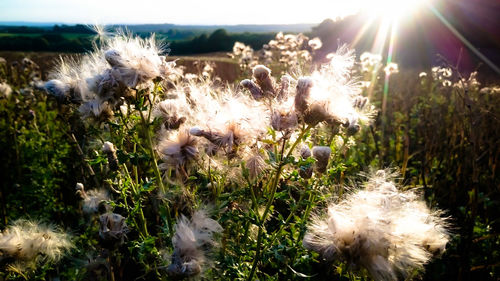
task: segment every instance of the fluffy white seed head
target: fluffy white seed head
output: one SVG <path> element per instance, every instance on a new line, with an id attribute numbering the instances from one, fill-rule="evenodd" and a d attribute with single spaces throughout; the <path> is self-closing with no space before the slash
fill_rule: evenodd
<path id="1" fill-rule="evenodd" d="M 108 141 L 104 142 L 104 143 L 102 147 L 102 151 L 105 153 L 112 153 L 116 152 L 116 150 L 113 143 L 112 143 Z"/>
<path id="2" fill-rule="evenodd" d="M 391 174 L 384 171 L 379 171 L 370 175 L 363 189 L 351 193 L 338 202 L 330 204 L 324 214 L 317 214 L 312 217 L 302 244 L 308 249 L 318 252 L 327 261 L 342 260 L 347 261 L 349 265 L 356 267 L 361 266 L 367 269 L 371 276 L 376 280 L 397 280 L 398 276 L 406 276 L 416 269 L 420 269 L 436 254 L 442 253 L 449 239 L 448 226 L 446 219 L 442 217 L 442 212 L 430 210 L 413 190 L 400 191 L 391 179 Z"/>
<path id="3" fill-rule="evenodd" d="M 167 272 L 170 276 L 179 277 L 192 277 L 200 274 L 209 263 L 207 255 L 213 247 L 218 245 L 213 235 L 222 232 L 222 228 L 217 221 L 209 218 L 205 210 L 198 210 L 193 215 L 190 221 L 182 214 L 175 226 L 175 234 L 172 240 L 174 251 L 171 258 L 171 263 L 167 268 Z"/>
<path id="4" fill-rule="evenodd" d="M 24 220 L 18 220 L 6 228 L 0 235 L 0 250 L 2 254 L 0 260 L 12 258 L 15 261 L 9 265 L 9 268 L 21 272 L 32 269 L 41 264 L 48 263 L 53 263 L 59 261 L 67 251 L 71 249 L 73 246 L 69 235 L 51 226 L 32 221 Z"/>

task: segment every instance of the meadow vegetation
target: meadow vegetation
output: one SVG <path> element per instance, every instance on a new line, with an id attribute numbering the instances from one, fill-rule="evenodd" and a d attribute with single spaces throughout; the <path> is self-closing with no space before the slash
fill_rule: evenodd
<path id="1" fill-rule="evenodd" d="M 418 73 L 387 63 L 378 55 L 365 53 L 358 57 L 346 45 L 327 55 L 318 52 L 322 44 L 320 38 L 278 33 L 259 49 L 236 41 L 228 58 L 209 60 L 190 58 L 196 62 L 183 65 L 168 58 L 153 37 L 147 39 L 120 34 L 99 34 L 93 50 L 85 55 L 60 60 L 55 69 L 42 69 L 28 58 L 13 62 L 0 58 L 0 133 L 2 182 L 0 192 L 0 279 L 5 280 L 408 280 L 495 280 L 499 274 L 499 228 L 500 86 L 480 82 L 476 71 L 465 76 L 449 63 Z"/>

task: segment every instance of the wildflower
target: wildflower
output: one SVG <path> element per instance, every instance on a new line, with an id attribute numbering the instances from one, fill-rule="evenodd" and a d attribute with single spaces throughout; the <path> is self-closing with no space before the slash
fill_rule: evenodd
<path id="1" fill-rule="evenodd" d="M 347 126 L 347 135 L 350 136 L 354 135 L 358 132 L 359 132 L 361 128 L 358 122 L 358 120 L 355 116 L 351 116 L 351 117 L 347 119 L 345 123 L 343 124 L 346 128 Z"/>
<path id="2" fill-rule="evenodd" d="M 382 56 L 379 54 L 373 54 L 368 52 L 364 52 L 360 57 L 360 59 L 362 67 L 362 71 L 365 72 L 370 72 L 370 71 L 374 72 L 378 71 L 378 69 L 380 65 L 382 60 Z"/>
<path id="3" fill-rule="evenodd" d="M 423 78 L 427 77 L 427 73 L 426 72 L 422 72 L 420 73 L 419 74 L 419 78 Z"/>
<path id="4" fill-rule="evenodd" d="M 159 77 L 165 79 L 172 73 L 176 62 L 167 62 L 165 57 L 158 55 L 163 51 L 156 43 L 153 37 L 146 39 L 124 35 L 120 35 L 110 38 L 104 38 L 101 48 L 97 48 L 91 53 L 85 56 L 79 61 L 63 60 L 55 72 L 51 74 L 53 80 L 46 85 L 46 90 L 58 97 L 66 96 L 70 93 L 72 99 L 83 102 L 80 111 L 84 118 L 95 117 L 100 121 L 105 120 L 113 116 L 109 113 L 122 104 L 120 98 L 132 98 L 137 94 L 138 90 L 151 88 L 155 79 Z"/>
<path id="5" fill-rule="evenodd" d="M 106 102 L 101 102 L 100 100 L 96 99 L 97 100 L 92 100 L 81 105 L 78 110 L 82 116 L 82 117 L 87 118 L 93 118 L 96 120 L 100 120 L 100 121 L 112 119 L 110 118 L 114 116 L 114 114 L 113 110 L 109 102 L 105 101 Z"/>
<path id="6" fill-rule="evenodd" d="M 129 230 L 124 217 L 118 214 L 114 213 L 106 213 L 101 215 L 99 219 L 100 223 L 99 236 L 105 241 L 110 241 L 115 242 L 119 244 L 123 244 L 125 238 Z"/>
<path id="7" fill-rule="evenodd" d="M 271 117 L 271 125 L 274 130 L 280 131 L 284 131 L 292 129 L 296 127 L 298 123 L 298 119 L 296 113 L 292 111 L 282 110 L 278 109 L 273 112 L 273 113 Z"/>
<path id="8" fill-rule="evenodd" d="M 354 104 L 353 104 L 355 108 L 362 109 L 366 106 L 368 102 L 368 98 L 360 96 L 354 99 Z"/>
<path id="9" fill-rule="evenodd" d="M 198 210 L 193 215 L 190 221 L 185 216 L 181 215 L 175 226 L 175 234 L 172 240 L 174 251 L 171 258 L 171 263 L 166 269 L 169 276 L 176 277 L 192 277 L 200 274 L 205 266 L 209 263 L 207 255 L 211 248 L 217 246 L 217 242 L 214 240 L 213 235 L 222 231 L 222 228 L 217 221 L 207 217 L 206 211 Z"/>
<path id="10" fill-rule="evenodd" d="M 225 148 L 227 153 L 234 154 L 242 141 L 243 133 L 239 125 L 234 122 L 232 122 L 225 127 L 225 131 L 208 131 L 202 130 L 198 128 L 192 128 L 190 131 L 191 134 L 195 136 L 201 136 L 205 138 L 213 144 L 219 148 Z"/>
<path id="11" fill-rule="evenodd" d="M 116 150 L 113 143 L 107 141 L 103 144 L 102 149 L 102 151 L 107 154 L 108 162 L 110 170 L 114 171 L 118 170 L 119 166 L 118 158 L 117 157 Z"/>
<path id="12" fill-rule="evenodd" d="M 415 269 L 421 269 L 431 258 L 435 254 L 439 254 L 444 250 L 449 237 L 446 220 L 439 211 L 432 211 L 420 200 L 413 190 L 399 191 L 396 185 L 390 179 L 391 175 L 381 170 L 370 176 L 363 189 L 348 195 L 340 202 L 328 206 L 326 216 L 316 215 L 312 217 L 303 241 L 304 248 L 318 252 L 327 261 L 331 262 L 338 259 L 346 261 L 351 268 L 364 267 L 375 280 L 398 280 L 398 276 L 406 277 Z"/>
<path id="13" fill-rule="evenodd" d="M 52 226 L 41 224 L 33 221 L 23 220 L 18 220 L 6 228 L 0 235 L 0 259 L 1 263 L 8 262 L 10 270 L 21 272 L 32 269 L 41 264 L 58 262 L 67 251 L 71 249 L 73 245 L 68 234 L 56 229 Z"/>
<path id="14" fill-rule="evenodd" d="M 316 161 L 315 164 L 315 169 L 318 173 L 322 173 L 326 172 L 326 168 L 327 168 L 331 151 L 330 147 L 326 146 L 314 146 L 312 150 L 312 153 Z"/>

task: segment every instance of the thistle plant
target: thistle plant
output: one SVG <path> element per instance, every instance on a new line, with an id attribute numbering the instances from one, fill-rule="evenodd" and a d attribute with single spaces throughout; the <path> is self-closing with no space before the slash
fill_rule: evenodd
<path id="1" fill-rule="evenodd" d="M 399 191 L 386 175 L 380 172 L 372 177 L 363 190 L 345 193 L 336 183 L 343 183 L 346 171 L 358 165 L 348 157 L 358 138 L 373 121 L 376 111 L 355 75 L 355 53 L 344 45 L 328 56 L 325 64 L 314 64 L 312 57 L 323 45 L 318 38 L 310 39 L 303 35 L 279 34 L 258 52 L 240 43 L 235 44 L 233 52 L 245 64 L 247 77 L 232 84 L 220 82 L 211 64 L 197 64 L 199 74 L 188 73 L 167 57 L 163 48 L 152 37 L 145 39 L 120 33 L 102 37 L 93 51 L 77 60 L 62 60 L 42 87 L 47 94 L 46 98 L 57 104 L 59 117 L 67 124 L 59 129 L 70 139 L 80 161 L 82 173 L 76 179 L 76 194 L 86 219 L 79 221 L 83 238 L 93 242 L 78 249 L 79 258 L 88 260 L 84 278 L 124 279 L 133 264 L 134 278 L 166 280 L 189 279 L 220 279 L 245 280 L 289 278 L 311 274 L 311 269 L 326 263 L 346 263 L 350 272 L 363 267 L 376 279 L 395 280 L 400 276 L 408 276 L 444 250 L 449 237 L 446 220 L 441 218 L 438 211 L 432 211 L 411 191 Z M 317 207 L 336 197 L 343 198 L 338 205 L 330 203 L 327 216 L 323 216 Z M 371 67 L 378 58 L 363 58 L 363 68 Z M 411 219 L 419 222 L 411 229 L 405 228 Z M 25 62 L 26 68 L 37 69 L 31 63 Z M 473 77 L 465 81 L 473 87 Z M 301 274 L 295 268 L 308 271 Z"/>

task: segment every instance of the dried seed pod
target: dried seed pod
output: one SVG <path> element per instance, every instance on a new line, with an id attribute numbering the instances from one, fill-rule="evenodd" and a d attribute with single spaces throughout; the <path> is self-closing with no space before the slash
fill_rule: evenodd
<path id="1" fill-rule="evenodd" d="M 261 173 L 265 170 L 266 164 L 263 157 L 257 152 L 248 157 L 246 160 L 246 164 L 245 166 L 247 170 L 248 168 L 250 178 L 253 179 L 257 178 Z"/>
<path id="2" fill-rule="evenodd" d="M 106 61 L 113 67 L 122 67 L 124 66 L 123 59 L 119 51 L 112 49 L 108 50 L 104 53 L 104 54 Z"/>
<path id="3" fill-rule="evenodd" d="M 330 147 L 326 146 L 314 146 L 312 150 L 313 155 L 316 160 L 315 166 L 315 170 L 319 173 L 322 173 L 327 172 L 326 171 L 328 164 L 331 151 Z"/>
<path id="4" fill-rule="evenodd" d="M 253 68 L 253 75 L 256 80 L 257 83 L 264 94 L 266 96 L 275 96 L 276 92 L 274 88 L 274 82 L 272 79 L 271 74 L 271 70 L 263 65 L 258 65 Z"/>
<path id="5" fill-rule="evenodd" d="M 245 79 L 240 82 L 240 85 L 244 87 L 249 90 L 253 98 L 257 100 L 258 100 L 265 96 L 264 95 L 263 91 L 251 80 L 249 79 Z"/>
<path id="6" fill-rule="evenodd" d="M 307 110 L 304 113 L 304 121 L 306 124 L 314 126 L 321 122 L 328 120 L 330 116 L 325 107 L 323 103 L 320 103 L 316 102 L 309 106 Z"/>
<path id="7" fill-rule="evenodd" d="M 302 113 L 306 111 L 309 106 L 308 99 L 310 95 L 311 88 L 313 87 L 313 80 L 309 77 L 300 77 L 297 83 L 295 100 L 294 102 L 296 111 Z"/>
<path id="8" fill-rule="evenodd" d="M 111 241 L 116 242 L 119 244 L 123 243 L 129 230 L 124 217 L 118 214 L 114 213 L 108 213 L 101 215 L 99 220 L 100 222 L 99 236 L 105 241 Z"/>
<path id="9" fill-rule="evenodd" d="M 345 126 L 347 127 L 347 132 L 346 130 L 347 135 L 351 136 L 357 134 L 355 133 L 359 132 L 361 127 L 360 126 L 358 122 L 358 119 L 354 117 L 350 118 L 349 118 L 344 125 Z"/>
<path id="10" fill-rule="evenodd" d="M 312 165 L 308 164 L 310 165 L 303 166 L 299 168 L 299 174 L 302 178 L 307 179 L 311 178 L 313 173 L 313 169 Z M 311 157 L 312 154 L 310 149 L 309 148 L 309 147 L 304 145 L 301 149 L 300 154 L 302 159 L 304 160 L 310 157 Z"/>
<path id="11" fill-rule="evenodd" d="M 271 117 L 271 125 L 273 129 L 279 131 L 283 131 L 294 128 L 298 123 L 298 118 L 296 113 L 294 112 L 284 112 L 279 110 L 275 110 L 277 111 L 274 111 Z"/>

